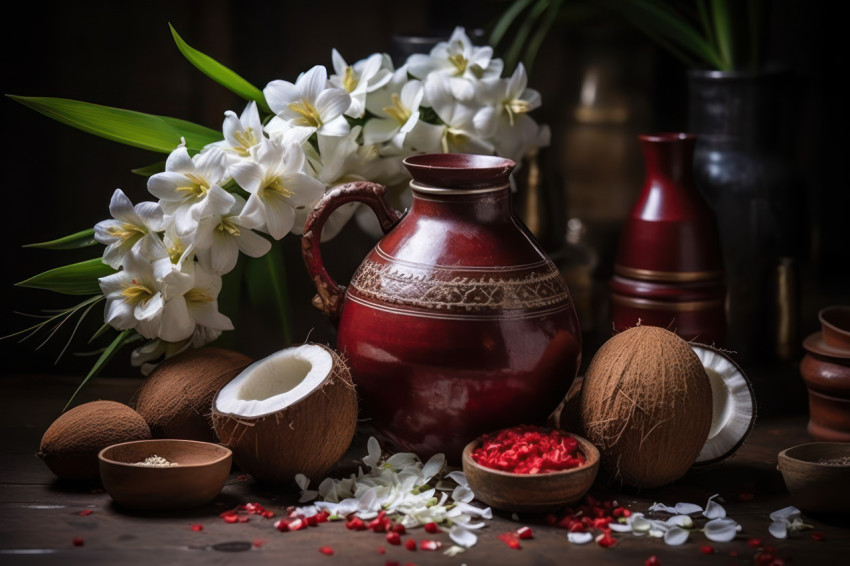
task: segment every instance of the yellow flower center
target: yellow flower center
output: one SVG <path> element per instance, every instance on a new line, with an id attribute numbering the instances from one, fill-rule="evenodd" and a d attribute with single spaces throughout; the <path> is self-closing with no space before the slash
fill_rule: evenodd
<path id="1" fill-rule="evenodd" d="M 183 174 L 189 183 L 185 186 L 177 187 L 177 191 L 186 193 L 189 196 L 195 198 L 201 198 L 209 191 L 210 187 L 208 182 L 200 176 L 195 174 Z"/>
<path id="2" fill-rule="evenodd" d="M 344 71 L 343 82 L 343 86 L 349 93 L 354 91 L 358 85 L 359 81 L 352 67 L 348 66 Z"/>
<path id="3" fill-rule="evenodd" d="M 250 127 L 243 131 L 234 132 L 234 137 L 240 145 L 233 148 L 240 156 L 246 157 L 249 155 L 248 148 L 258 145 L 259 141 L 254 131 L 254 129 Z"/>
<path id="4" fill-rule="evenodd" d="M 172 264 L 177 264 L 185 251 L 185 247 L 181 241 L 175 240 L 172 244 L 167 250 L 170 260 Z"/>
<path id="5" fill-rule="evenodd" d="M 124 223 L 119 226 L 110 226 L 106 231 L 109 235 L 122 240 L 127 240 L 133 238 L 139 238 L 145 235 L 146 232 L 143 229 L 128 223 Z"/>
<path id="6" fill-rule="evenodd" d="M 132 279 L 132 284 L 123 290 L 121 294 L 130 305 L 134 307 L 140 304 L 146 303 L 149 300 L 154 296 L 155 292 L 149 288 L 143 285 L 138 283 L 136 279 Z"/>
<path id="7" fill-rule="evenodd" d="M 463 55 L 458 53 L 459 54 L 450 55 L 448 58 L 450 62 L 454 65 L 457 70 L 456 75 L 463 75 L 467 68 L 468 61 Z"/>
<path id="8" fill-rule="evenodd" d="M 451 148 L 462 148 L 469 141 L 469 136 L 462 132 L 450 129 L 448 129 L 443 139 L 443 148 L 444 152 L 449 153 Z"/>
<path id="9" fill-rule="evenodd" d="M 237 237 L 240 235 L 240 231 L 239 227 L 235 224 L 228 218 L 223 218 L 220 222 L 217 228 L 220 231 L 226 232 L 232 236 Z"/>
<path id="10" fill-rule="evenodd" d="M 302 99 L 298 102 L 295 102 L 288 105 L 288 108 L 302 117 L 296 120 L 296 124 L 299 125 L 319 128 L 323 125 L 318 111 L 313 104 L 306 100 Z"/>
<path id="11" fill-rule="evenodd" d="M 215 299 L 207 290 L 199 288 L 192 288 L 184 295 L 184 299 L 188 302 L 201 303 L 211 302 L 215 300 Z"/>
<path id="12" fill-rule="evenodd" d="M 276 176 L 267 181 L 267 182 L 263 188 L 268 191 L 272 191 L 286 198 L 292 197 L 294 194 L 294 192 L 288 189 L 284 184 L 283 180 L 278 176 Z"/>
<path id="13" fill-rule="evenodd" d="M 411 112 L 403 104 L 400 97 L 397 93 L 392 93 L 392 101 L 393 105 L 382 108 L 385 113 L 397 121 L 400 125 L 404 125 L 411 116 Z"/>

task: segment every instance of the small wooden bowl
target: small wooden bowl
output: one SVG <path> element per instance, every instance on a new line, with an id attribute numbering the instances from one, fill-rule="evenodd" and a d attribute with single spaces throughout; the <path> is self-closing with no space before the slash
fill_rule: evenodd
<path id="1" fill-rule="evenodd" d="M 580 467 L 563 471 L 538 474 L 516 474 L 485 467 L 476 462 L 472 457 L 473 451 L 481 446 L 481 438 L 466 445 L 462 455 L 463 470 L 476 498 L 494 508 L 510 511 L 527 512 L 543 512 L 568 506 L 580 500 L 591 487 L 597 475 L 599 466 L 599 453 L 596 447 L 585 439 L 573 434 L 568 434 L 579 442 L 579 448 L 586 458 L 586 463 Z"/>
<path id="2" fill-rule="evenodd" d="M 815 442 L 800 445 L 781 451 L 778 456 L 778 467 L 795 504 L 798 508 L 811 512 L 831 513 L 836 512 L 845 513 L 850 503 L 850 464 L 829 464 L 822 461 L 850 458 L 850 444 L 838 442 Z"/>
<path id="3" fill-rule="evenodd" d="M 100 475 L 104 488 L 120 506 L 135 510 L 176 509 L 196 507 L 211 501 L 219 494 L 231 470 L 232 450 L 217 444 L 187 440 L 166 439 L 162 440 L 144 440 L 116 444 L 105 448 L 98 453 Z M 137 464 L 155 455 L 179 465 L 167 467 L 142 466 Z"/>

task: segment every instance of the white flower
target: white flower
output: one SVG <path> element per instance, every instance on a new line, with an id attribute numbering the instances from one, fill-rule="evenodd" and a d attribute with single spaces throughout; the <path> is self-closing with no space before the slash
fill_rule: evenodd
<path id="1" fill-rule="evenodd" d="M 770 534 L 776 538 L 782 539 L 787 538 L 788 534 L 807 528 L 811 528 L 811 526 L 804 523 L 802 519 L 800 510 L 793 506 L 790 506 L 776 511 L 770 514 L 770 518 L 772 522 L 769 528 Z"/>
<path id="2" fill-rule="evenodd" d="M 490 46 L 475 47 L 465 33 L 464 27 L 457 27 L 448 42 L 440 42 L 431 51 L 429 55 L 415 54 L 409 57 L 407 63 L 410 74 L 419 79 L 424 79 L 430 75 L 437 74 L 444 76 L 448 79 L 450 90 L 457 99 L 470 102 L 475 96 L 475 84 L 482 78 L 500 76 L 504 65 L 501 60 L 492 58 L 493 50 Z"/>
<path id="3" fill-rule="evenodd" d="M 290 145 L 285 147 L 276 143 L 271 142 L 262 145 L 256 155 L 256 160 L 236 163 L 229 170 L 236 182 L 251 195 L 241 213 L 242 225 L 268 232 L 274 239 L 280 239 L 293 228 L 296 209 L 313 205 L 324 193 L 325 188 L 323 184 L 303 173 L 305 162 L 304 152 L 299 146 Z"/>
<path id="4" fill-rule="evenodd" d="M 309 133 L 318 132 L 324 135 L 346 135 L 350 128 L 343 114 L 351 105 L 351 97 L 344 89 L 328 88 L 327 71 L 323 66 L 315 66 L 298 78 L 295 84 L 281 80 L 274 81 L 268 84 L 264 90 L 264 94 L 269 105 L 278 117 L 293 127 L 306 129 Z"/>
<path id="5" fill-rule="evenodd" d="M 212 147 L 192 158 L 188 154 L 186 147 L 182 144 L 167 157 L 165 172 L 152 175 L 148 181 L 148 189 L 150 193 L 159 198 L 162 209 L 174 224 L 178 234 L 185 236 L 195 231 L 198 221 L 206 212 L 207 198 L 212 188 L 223 182 L 225 171 L 224 154 L 220 149 Z"/>
<path id="6" fill-rule="evenodd" d="M 441 75 L 430 75 L 424 84 L 425 98 L 444 125 L 433 125 L 420 122 L 408 135 L 408 143 L 426 146 L 436 137 L 440 140 L 440 145 L 443 152 L 451 152 L 491 154 L 494 148 L 492 143 L 480 138 L 475 130 L 474 119 L 476 109 L 459 101 L 454 97 L 449 89 L 448 79 Z"/>
<path id="7" fill-rule="evenodd" d="M 527 88 L 527 75 L 523 64 L 519 63 L 513 75 L 508 79 L 496 78 L 486 79 L 481 82 L 480 91 L 480 97 L 488 106 L 476 115 L 476 125 L 486 137 L 495 133 L 499 121 L 503 121 L 509 126 L 513 126 L 519 117 L 539 107 L 541 103 L 541 98 L 539 92 Z"/>
<path id="8" fill-rule="evenodd" d="M 131 201 L 120 189 L 116 189 L 112 196 L 109 209 L 113 219 L 102 221 L 94 226 L 94 239 L 107 246 L 103 255 L 103 262 L 116 270 L 121 266 L 124 256 L 132 249 L 137 248 L 140 241 L 144 238 L 156 237 L 154 233 L 162 228 L 163 214 L 159 204 L 151 202 L 141 202 L 134 207 Z"/>
<path id="9" fill-rule="evenodd" d="M 176 312 L 185 312 L 186 316 L 181 318 L 169 325 L 163 324 L 160 334 L 161 338 L 168 341 L 178 341 L 191 337 L 199 326 L 215 331 L 230 330 L 234 329 L 232 323 L 228 317 L 219 312 L 217 298 L 221 288 L 221 279 L 218 275 L 208 272 L 196 262 L 190 262 L 189 266 L 193 278 L 191 286 L 183 295 L 169 299 L 168 304 Z"/>
<path id="10" fill-rule="evenodd" d="M 232 153 L 241 158 L 247 158 L 254 152 L 265 139 L 262 125 L 256 103 L 251 100 L 238 118 L 234 112 L 229 110 L 225 112 L 225 119 L 222 126 L 224 141 L 216 144 L 228 153 Z"/>
<path id="11" fill-rule="evenodd" d="M 351 98 L 351 103 L 345 114 L 353 118 L 361 118 L 365 112 L 367 94 L 374 91 L 388 82 L 392 75 L 391 69 L 385 68 L 385 56 L 376 53 L 363 60 L 356 62 L 353 66 L 349 66 L 337 50 L 332 49 L 332 60 L 335 74 L 330 77 L 329 81 L 331 85 L 348 92 Z"/>
<path id="12" fill-rule="evenodd" d="M 365 144 L 377 144 L 389 141 L 400 135 L 399 139 L 394 140 L 395 145 L 401 146 L 406 134 L 412 130 L 420 118 L 420 108 L 424 95 L 424 84 L 418 80 L 407 80 L 407 69 L 403 67 L 394 73 L 390 82 L 384 87 L 373 93 L 367 100 L 367 109 L 377 117 L 371 119 L 364 125 L 363 138 Z"/>
<path id="13" fill-rule="evenodd" d="M 132 250 L 125 256 L 123 269 L 116 273 L 99 279 L 100 287 L 106 299 L 105 322 L 118 330 L 134 329 L 145 338 L 159 338 L 163 323 L 182 325 L 183 313 L 175 309 L 175 305 L 169 305 L 160 284 L 156 279 L 152 263 L 138 252 Z"/>
<path id="14" fill-rule="evenodd" d="M 241 214 L 246 202 L 241 196 L 233 195 L 234 199 L 232 206 L 226 212 L 210 215 L 199 222 L 195 243 L 197 258 L 203 267 L 218 275 L 222 275 L 231 271 L 236 265 L 240 252 L 255 258 L 265 255 L 271 249 L 271 243 L 265 238 L 257 234 L 248 227 Z"/>

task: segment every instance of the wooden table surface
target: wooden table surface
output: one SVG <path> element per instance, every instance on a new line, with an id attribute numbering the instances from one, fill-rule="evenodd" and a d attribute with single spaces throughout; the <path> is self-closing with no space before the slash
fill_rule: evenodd
<path id="1" fill-rule="evenodd" d="M 757 550 L 747 544 L 753 537 L 774 548 L 785 564 L 850 564 L 850 530 L 847 522 L 803 516 L 825 540 L 815 541 L 807 530 L 782 541 L 768 534 L 770 512 L 792 504 L 776 466 L 776 455 L 781 449 L 807 441 L 804 416 L 759 420 L 750 440 L 731 461 L 710 469 L 694 471 L 671 487 L 641 492 L 615 492 L 598 483 L 591 492 L 600 497 L 614 497 L 634 511 L 645 512 L 655 500 L 670 505 L 683 501 L 704 505 L 708 496 L 720 492 L 729 515 L 743 526 L 743 532 L 731 543 L 711 543 L 698 531 L 681 547 L 668 547 L 661 540 L 616 533 L 617 545 L 607 550 L 592 543 L 585 546 L 570 545 L 563 530 L 546 526 L 539 516 L 521 516 L 518 521 L 499 513 L 481 532 L 478 545 L 453 558 L 439 552 L 411 551 L 385 544 L 383 534 L 347 531 L 340 521 L 301 531 L 282 533 L 273 528 L 273 521 L 254 516 L 249 523 L 227 524 L 217 514 L 240 503 L 257 502 L 278 513 L 295 501 L 295 493 L 259 487 L 234 471 L 219 497 L 207 506 L 187 512 L 139 515 L 121 511 L 97 485 L 79 487 L 61 484 L 35 456 L 42 433 L 59 412 L 79 379 L 47 376 L 6 376 L 0 380 L 0 424 L 3 432 L 0 477 L 0 564 L 48 563 L 53 564 L 250 564 L 384 565 L 389 561 L 421 565 L 578 564 L 642 565 L 653 554 L 666 566 L 673 564 L 753 564 Z M 82 400 L 105 399 L 128 401 L 140 380 L 100 378 L 84 392 Z M 522 550 L 512 550 L 496 537 L 524 525 L 532 526 L 535 538 L 522 542 Z M 445 533 L 431 537 L 443 541 L 443 550 L 452 544 Z M 699 547 L 710 543 L 716 553 L 703 556 Z M 335 553 L 328 557 L 317 550 L 322 546 L 331 546 Z M 366 440 L 358 435 L 352 451 L 357 453 Z M 84 546 L 73 546 L 76 537 L 84 539 Z M 199 533 L 190 529 L 193 524 L 204 525 Z M 415 530 L 410 536 L 422 538 L 423 531 Z M 376 549 L 380 546 L 387 549 L 383 556 Z"/>

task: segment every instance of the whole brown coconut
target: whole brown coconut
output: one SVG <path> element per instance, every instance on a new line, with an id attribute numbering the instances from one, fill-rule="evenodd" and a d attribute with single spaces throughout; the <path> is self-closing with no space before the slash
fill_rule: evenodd
<path id="1" fill-rule="evenodd" d="M 213 418 L 216 431 L 221 441 L 233 451 L 234 460 L 239 468 L 265 483 L 282 483 L 291 481 L 297 473 L 302 473 L 312 480 L 320 480 L 343 455 L 350 445 L 356 427 L 357 399 L 348 367 L 336 352 L 322 345 L 306 344 L 280 351 L 252 364 L 218 393 L 213 403 Z"/>
<path id="2" fill-rule="evenodd" d="M 212 402 L 217 392 L 254 361 L 243 354 L 230 350 L 208 347 L 186 351 L 161 363 L 145 382 L 137 395 L 136 410 L 147 422 L 155 438 L 171 438 L 213 442 L 217 440 L 212 424 L 211 410 Z"/>
<path id="3" fill-rule="evenodd" d="M 662 328 L 647 326 L 639 326 L 617 334 L 606 342 L 593 358 L 583 381 L 580 404 L 581 420 L 587 438 L 599 448 L 604 468 L 617 480 L 624 484 L 640 488 L 658 487 L 676 481 L 692 466 L 706 441 L 712 419 L 712 395 L 710 381 L 698 356 L 682 338 Z"/>
<path id="4" fill-rule="evenodd" d="M 55 420 L 43 436 L 38 454 L 54 474 L 63 479 L 76 480 L 95 479 L 99 474 L 98 452 L 104 448 L 113 444 L 151 438 L 151 432 L 145 420 L 135 411 L 126 405 L 111 401 L 95 401 L 80 405 L 68 411 Z"/>

